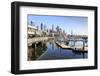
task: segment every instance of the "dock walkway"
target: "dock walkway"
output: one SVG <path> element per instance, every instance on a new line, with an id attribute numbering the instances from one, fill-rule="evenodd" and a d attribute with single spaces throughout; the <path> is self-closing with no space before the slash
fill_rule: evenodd
<path id="1" fill-rule="evenodd" d="M 87 53 L 88 52 L 88 48 L 86 47 L 85 46 L 83 51 L 83 47 L 79 47 L 81 48 L 77 47 L 73 46 L 73 47 L 67 45 L 63 43 L 61 43 L 57 41 L 55 43 L 60 47 L 64 49 L 70 49 L 77 52 L 82 52 Z"/>

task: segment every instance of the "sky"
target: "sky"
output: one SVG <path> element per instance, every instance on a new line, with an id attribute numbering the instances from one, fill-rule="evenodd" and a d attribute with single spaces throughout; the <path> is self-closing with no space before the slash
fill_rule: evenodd
<path id="1" fill-rule="evenodd" d="M 67 34 L 71 34 L 71 31 L 73 31 L 73 34 L 84 35 L 88 35 L 88 17 L 84 17 L 80 16 L 82 17 L 78 16 L 55 16 L 51 15 L 53 16 L 47 15 L 28 15 L 28 21 L 29 25 L 32 20 L 35 24 L 36 25 L 38 25 L 40 29 L 40 24 L 43 23 L 46 27 L 46 29 L 52 29 L 52 26 L 53 24 L 55 29 L 58 25 L 63 31 L 64 29 Z"/>

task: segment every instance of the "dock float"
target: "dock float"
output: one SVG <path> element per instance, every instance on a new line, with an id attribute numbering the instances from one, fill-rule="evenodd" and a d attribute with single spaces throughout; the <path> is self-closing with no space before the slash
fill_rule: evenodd
<path id="1" fill-rule="evenodd" d="M 63 43 L 61 43 L 57 41 L 55 43 L 60 47 L 63 49 L 70 49 L 74 51 L 74 52 L 78 52 L 87 53 L 88 52 L 88 48 L 86 47 L 85 46 L 83 51 L 83 47 L 80 48 L 76 47 L 72 47 L 67 45 Z"/>

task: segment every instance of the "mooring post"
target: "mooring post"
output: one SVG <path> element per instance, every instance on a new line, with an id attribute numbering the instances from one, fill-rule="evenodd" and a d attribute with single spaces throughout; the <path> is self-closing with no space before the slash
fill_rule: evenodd
<path id="1" fill-rule="evenodd" d="M 83 51 L 85 48 L 85 41 L 83 39 Z"/>
<path id="2" fill-rule="evenodd" d="M 85 58 L 85 53 L 83 51 L 83 58 Z"/>

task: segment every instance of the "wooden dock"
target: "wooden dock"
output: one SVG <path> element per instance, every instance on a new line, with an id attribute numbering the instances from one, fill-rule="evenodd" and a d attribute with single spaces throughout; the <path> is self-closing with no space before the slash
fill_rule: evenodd
<path id="1" fill-rule="evenodd" d="M 79 48 L 74 46 L 74 47 L 69 46 L 63 43 L 64 42 L 61 43 L 57 41 L 55 43 L 60 47 L 64 49 L 70 49 L 74 51 L 74 52 L 78 52 L 87 53 L 88 52 L 88 48 L 86 47 L 85 46 L 83 51 L 83 47 Z"/>
<path id="2" fill-rule="evenodd" d="M 66 45 L 63 43 L 55 42 L 58 46 L 64 49 L 70 49 L 71 47 Z"/>

